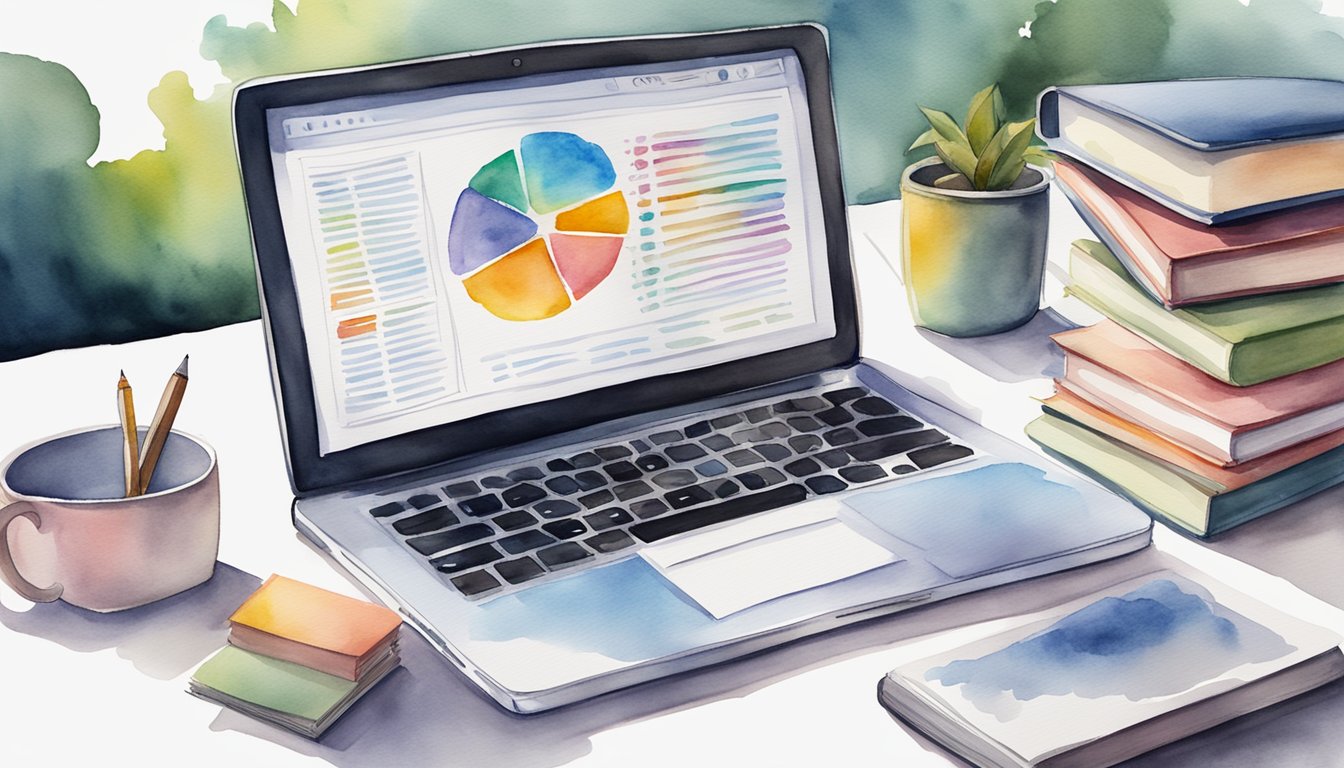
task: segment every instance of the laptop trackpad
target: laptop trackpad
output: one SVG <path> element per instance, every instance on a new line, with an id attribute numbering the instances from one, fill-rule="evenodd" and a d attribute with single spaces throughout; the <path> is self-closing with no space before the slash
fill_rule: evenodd
<path id="1" fill-rule="evenodd" d="M 842 506 L 837 502 L 816 502 L 781 510 L 643 549 L 640 555 L 674 585 L 718 620 L 769 600 L 827 584 L 901 560 L 894 553 L 854 531 L 835 516 Z"/>

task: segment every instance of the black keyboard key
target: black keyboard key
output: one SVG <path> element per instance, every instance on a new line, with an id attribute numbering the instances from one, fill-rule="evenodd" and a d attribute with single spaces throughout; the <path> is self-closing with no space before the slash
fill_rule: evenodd
<path id="1" fill-rule="evenodd" d="M 816 454 L 815 458 L 819 460 L 832 469 L 843 467 L 850 462 L 850 458 L 847 452 L 841 449 L 831 449 Z"/>
<path id="2" fill-rule="evenodd" d="M 629 442 L 631 447 L 635 453 L 645 453 L 649 451 L 651 447 L 648 443 L 641 439 L 633 439 Z"/>
<path id="3" fill-rule="evenodd" d="M 710 420 L 710 425 L 716 429 L 722 430 L 736 425 L 742 423 L 743 419 L 741 415 L 736 413 L 730 413 L 714 418 Z"/>
<path id="4" fill-rule="evenodd" d="M 568 462 L 576 469 L 582 469 L 596 466 L 602 462 L 595 453 L 589 452 L 584 452 L 568 458 Z"/>
<path id="5" fill-rule="evenodd" d="M 547 462 L 546 466 L 549 471 L 554 472 L 566 472 L 573 471 L 575 468 L 572 463 L 564 459 L 556 458 Z"/>
<path id="6" fill-rule="evenodd" d="M 822 428 L 822 424 L 814 418 L 810 416 L 797 416 L 787 419 L 788 425 L 798 432 L 811 432 Z"/>
<path id="7" fill-rule="evenodd" d="M 574 478 L 581 490 L 591 490 L 605 486 L 608 482 L 606 476 L 594 470 L 584 470 L 576 474 Z"/>
<path id="8" fill-rule="evenodd" d="M 611 503 L 615 498 L 613 493 L 609 490 L 604 489 L 579 497 L 578 502 L 588 509 L 593 509 Z"/>
<path id="9" fill-rule="evenodd" d="M 705 456 L 708 453 L 701 446 L 691 443 L 685 443 L 669 446 L 664 449 L 667 457 L 674 461 L 680 462 L 691 461 Z"/>
<path id="10" fill-rule="evenodd" d="M 648 438 L 650 442 L 656 445 L 662 445 L 681 440 L 683 436 L 681 432 L 677 430 L 667 430 L 651 434 Z"/>
<path id="11" fill-rule="evenodd" d="M 854 420 L 854 416 L 842 406 L 836 406 L 825 410 L 821 411 L 814 414 L 817 419 L 833 427 L 845 424 Z"/>
<path id="12" fill-rule="evenodd" d="M 400 534 L 407 536 L 413 536 L 448 527 L 457 524 L 458 518 L 443 506 L 404 518 L 393 523 L 394 529 Z"/>
<path id="13" fill-rule="evenodd" d="M 733 520 L 802 501 L 806 498 L 806 490 L 802 485 L 790 484 L 753 494 L 741 495 L 725 500 L 713 505 L 686 511 L 635 524 L 629 528 L 629 533 L 639 540 L 648 543 L 724 521 Z"/>
<path id="14" fill-rule="evenodd" d="M 786 481 L 785 476 L 777 469 L 767 467 L 737 475 L 733 478 L 749 490 L 758 490 Z"/>
<path id="15" fill-rule="evenodd" d="M 452 498 L 460 498 L 478 495 L 481 490 L 478 484 L 474 481 L 465 481 L 448 485 L 443 487 L 443 491 Z"/>
<path id="16" fill-rule="evenodd" d="M 768 406 L 753 407 L 743 413 L 749 423 L 756 424 L 770 419 L 773 415 L 771 408 Z"/>
<path id="17" fill-rule="evenodd" d="M 768 461 L 775 462 L 781 461 L 793 454 L 785 445 L 773 443 L 767 443 L 754 446 L 755 450 Z"/>
<path id="18" fill-rule="evenodd" d="M 701 475 L 707 477 L 714 477 L 723 474 L 727 472 L 727 467 L 721 462 L 715 459 L 712 459 L 695 466 L 694 469 Z"/>
<path id="19" fill-rule="evenodd" d="M 625 510 L 613 507 L 598 512 L 585 515 L 583 519 L 593 531 L 601 531 L 633 522 L 634 518 Z"/>
<path id="20" fill-rule="evenodd" d="M 426 555 L 494 536 L 494 531 L 490 526 L 483 523 L 474 523 L 444 531 L 414 538 L 408 539 L 407 544 L 421 554 Z"/>
<path id="21" fill-rule="evenodd" d="M 508 478 L 515 482 L 521 482 L 537 480 L 541 480 L 545 475 L 539 468 L 530 466 L 514 469 L 508 473 Z"/>
<path id="22" fill-rule="evenodd" d="M 509 506 L 514 508 L 523 507 L 547 497 L 546 491 L 539 487 L 530 483 L 523 483 L 503 492 L 503 501 Z"/>
<path id="23" fill-rule="evenodd" d="M 797 453 L 802 454 L 817 449 L 823 444 L 821 438 L 815 435 L 797 435 L 792 437 L 787 441 L 790 447 Z"/>
<path id="24" fill-rule="evenodd" d="M 693 485 L 670 492 L 663 496 L 673 509 L 680 509 L 712 500 L 713 495 L 699 485 Z"/>
<path id="25" fill-rule="evenodd" d="M 375 518 L 379 518 L 391 516 L 403 511 L 405 507 L 402 503 L 393 501 L 380 505 L 369 510 L 369 514 Z"/>
<path id="26" fill-rule="evenodd" d="M 576 492 L 580 490 L 580 485 L 571 477 L 567 475 L 561 475 L 547 479 L 545 482 L 546 487 L 558 495 L 568 495 Z"/>
<path id="27" fill-rule="evenodd" d="M 601 460 L 608 462 L 618 460 L 632 455 L 631 449 L 625 446 L 619 445 L 595 448 L 594 452 Z"/>
<path id="28" fill-rule="evenodd" d="M 778 402 L 773 405 L 774 412 L 778 414 L 791 414 L 803 412 L 817 409 L 808 407 L 808 403 L 813 400 L 817 400 L 817 398 L 798 398 Z M 829 405 L 823 401 L 819 401 L 822 407 Z"/>
<path id="29" fill-rule="evenodd" d="M 763 459 L 755 452 L 749 449 L 740 449 L 725 454 L 724 458 L 728 461 L 735 467 L 743 467 L 755 464 L 762 463 Z"/>
<path id="30" fill-rule="evenodd" d="M 497 544 L 509 554 L 519 554 L 556 543 L 556 539 L 539 530 L 534 529 L 500 539 Z"/>
<path id="31" fill-rule="evenodd" d="M 555 499 L 548 499 L 538 503 L 532 508 L 547 519 L 553 519 L 572 515 L 580 511 L 580 507 L 575 503 L 567 500 Z"/>
<path id="32" fill-rule="evenodd" d="M 783 422 L 773 421 L 762 425 L 758 428 L 763 440 L 778 439 L 787 437 L 793 434 L 793 430 Z"/>
<path id="33" fill-rule="evenodd" d="M 512 584 L 519 584 L 537 577 L 543 574 L 544 570 L 530 556 L 501 562 L 495 564 L 495 570 L 507 581 Z"/>
<path id="34" fill-rule="evenodd" d="M 685 437 L 690 438 L 695 438 L 707 435 L 713 430 L 707 420 L 701 420 L 685 427 L 684 432 Z"/>
<path id="35" fill-rule="evenodd" d="M 446 573 L 454 573 L 471 568 L 476 568 L 504 557 L 493 545 L 487 543 L 459 550 L 430 560 L 431 564 L 440 571 Z"/>
<path id="36" fill-rule="evenodd" d="M 848 486 L 845 482 L 831 475 L 820 475 L 807 478 L 804 482 L 808 488 L 817 494 L 822 495 L 838 492 L 846 489 Z"/>
<path id="37" fill-rule="evenodd" d="M 519 510 L 515 510 L 491 518 L 490 521 L 504 531 L 511 531 L 528 527 L 536 522 L 537 518 L 528 512 Z"/>
<path id="38" fill-rule="evenodd" d="M 635 459 L 634 464 L 646 472 L 655 472 L 668 467 L 669 463 L 665 458 L 658 454 L 646 454 Z"/>
<path id="39" fill-rule="evenodd" d="M 795 477 L 801 477 L 813 474 L 820 471 L 821 467 L 818 462 L 811 458 L 803 458 L 787 464 L 783 467 L 784 471 Z"/>
<path id="40" fill-rule="evenodd" d="M 436 494 L 418 494 L 410 497 L 407 501 L 411 506 L 422 510 L 439 505 L 443 502 Z"/>
<path id="41" fill-rule="evenodd" d="M 750 427 L 743 429 L 734 431 L 729 435 L 734 444 L 740 445 L 760 442 L 768 439 L 761 431 L 759 427 Z"/>
<path id="42" fill-rule="evenodd" d="M 840 405 L 865 396 L 868 394 L 867 390 L 861 387 L 851 387 L 842 389 L 833 390 L 823 394 L 823 397 L 835 405 Z"/>
<path id="43" fill-rule="evenodd" d="M 612 489 L 618 501 L 626 501 L 640 497 L 652 493 L 653 489 L 645 482 L 641 480 L 637 480 L 632 482 L 622 484 L 617 486 Z"/>
<path id="44" fill-rule="evenodd" d="M 542 529 L 558 539 L 569 539 L 587 532 L 586 526 L 579 520 L 570 518 L 570 519 L 555 520 L 542 525 Z"/>
<path id="45" fill-rule="evenodd" d="M 480 482 L 485 489 L 498 490 L 511 486 L 514 482 L 505 477 L 496 475 L 493 475 L 482 478 Z"/>
<path id="46" fill-rule="evenodd" d="M 535 553 L 538 559 L 550 570 L 556 570 L 573 565 L 593 555 L 576 542 L 565 542 L 539 551 Z"/>
<path id="47" fill-rule="evenodd" d="M 623 531 L 617 530 L 610 530 L 588 538 L 583 541 L 587 546 L 600 553 L 608 553 L 629 547 L 635 543 L 633 539 Z"/>
<path id="48" fill-rule="evenodd" d="M 829 445 L 834 446 L 843 446 L 857 441 L 861 439 L 859 434 L 849 427 L 844 427 L 837 429 L 826 432 L 822 436 L 823 440 Z"/>
<path id="49" fill-rule="evenodd" d="M 491 591 L 503 585 L 488 571 L 480 570 L 452 577 L 450 580 L 453 585 L 466 596 L 473 596 Z"/>
<path id="50" fill-rule="evenodd" d="M 651 480 L 662 489 L 674 489 L 693 484 L 698 481 L 695 474 L 689 470 L 683 469 L 676 469 L 663 472 L 653 476 Z"/>
<path id="51" fill-rule="evenodd" d="M 487 516 L 503 510 L 503 504 L 497 495 L 489 494 L 459 502 L 459 508 L 468 515 L 476 517 Z"/>
<path id="52" fill-rule="evenodd" d="M 730 437 L 720 434 L 714 434 L 703 438 L 700 442 L 709 449 L 715 451 L 722 451 L 734 445 L 734 441 Z"/>
<path id="53" fill-rule="evenodd" d="M 897 415 L 866 420 L 856 425 L 856 429 L 866 436 L 873 437 L 921 428 L 921 423 L 909 416 Z"/>
<path id="54" fill-rule="evenodd" d="M 862 483 L 884 478 L 886 475 L 885 471 L 879 466 L 871 464 L 858 464 L 845 467 L 839 470 L 840 476 L 851 483 Z"/>
<path id="55" fill-rule="evenodd" d="M 603 469 L 612 479 L 618 482 L 630 481 L 643 475 L 642 471 L 632 463 L 622 460 L 605 465 Z"/>
<path id="56" fill-rule="evenodd" d="M 648 499 L 635 502 L 630 505 L 630 511 L 641 520 L 655 517 L 666 512 L 669 508 L 665 502 L 659 499 Z"/>
<path id="57" fill-rule="evenodd" d="M 947 444 L 911 452 L 908 457 L 919 469 L 925 469 L 951 461 L 972 455 L 973 451 L 968 447 L 949 443 Z"/>
<path id="58" fill-rule="evenodd" d="M 742 488 L 735 482 L 728 479 L 712 480 L 702 485 L 717 498 L 727 498 L 737 494 Z"/>
<path id="59" fill-rule="evenodd" d="M 935 429 L 926 429 L 919 431 L 902 433 L 883 437 L 872 441 L 848 445 L 846 449 L 854 459 L 863 462 L 869 462 L 899 454 L 924 446 L 945 442 L 948 436 Z"/>
<path id="60" fill-rule="evenodd" d="M 898 413 L 898 409 L 888 401 L 876 396 L 869 396 L 858 400 L 851 404 L 851 408 L 856 412 L 863 415 L 874 416 L 878 416 L 893 415 Z"/>
<path id="61" fill-rule="evenodd" d="M 902 464 L 891 467 L 892 474 L 897 476 L 911 473 L 917 471 L 917 468 L 911 465 L 906 464 Z"/>

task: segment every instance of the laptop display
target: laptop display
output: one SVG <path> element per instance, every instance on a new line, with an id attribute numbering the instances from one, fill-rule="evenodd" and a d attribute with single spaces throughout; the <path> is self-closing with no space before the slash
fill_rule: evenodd
<path id="1" fill-rule="evenodd" d="M 269 110 L 271 154 L 317 402 L 320 452 L 324 454 L 430 426 L 648 376 L 695 368 L 831 337 L 835 331 L 806 101 L 796 54 L 781 49 L 760 54 L 517 78 L 489 91 L 467 85 Z"/>

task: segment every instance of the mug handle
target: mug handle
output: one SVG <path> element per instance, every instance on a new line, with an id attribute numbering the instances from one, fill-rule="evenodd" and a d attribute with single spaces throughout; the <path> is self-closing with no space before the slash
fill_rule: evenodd
<path id="1" fill-rule="evenodd" d="M 57 583 L 45 588 L 37 587 L 25 579 L 19 572 L 13 560 L 8 541 L 8 529 L 11 522 L 16 518 L 21 516 L 27 518 L 40 530 L 41 526 L 41 519 L 33 505 L 26 501 L 17 501 L 0 509 L 0 577 L 21 596 L 35 602 L 52 602 L 59 598 L 63 591 L 62 585 Z"/>

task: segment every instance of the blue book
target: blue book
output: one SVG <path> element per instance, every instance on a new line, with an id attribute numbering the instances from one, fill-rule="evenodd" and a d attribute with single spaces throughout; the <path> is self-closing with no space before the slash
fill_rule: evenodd
<path id="1" fill-rule="evenodd" d="M 1212 225 L 1344 194 L 1344 82 L 1293 78 L 1219 78 L 1138 83 L 1051 87 L 1038 100 L 1038 132 L 1050 148 L 1068 154 L 1191 219 Z"/>

